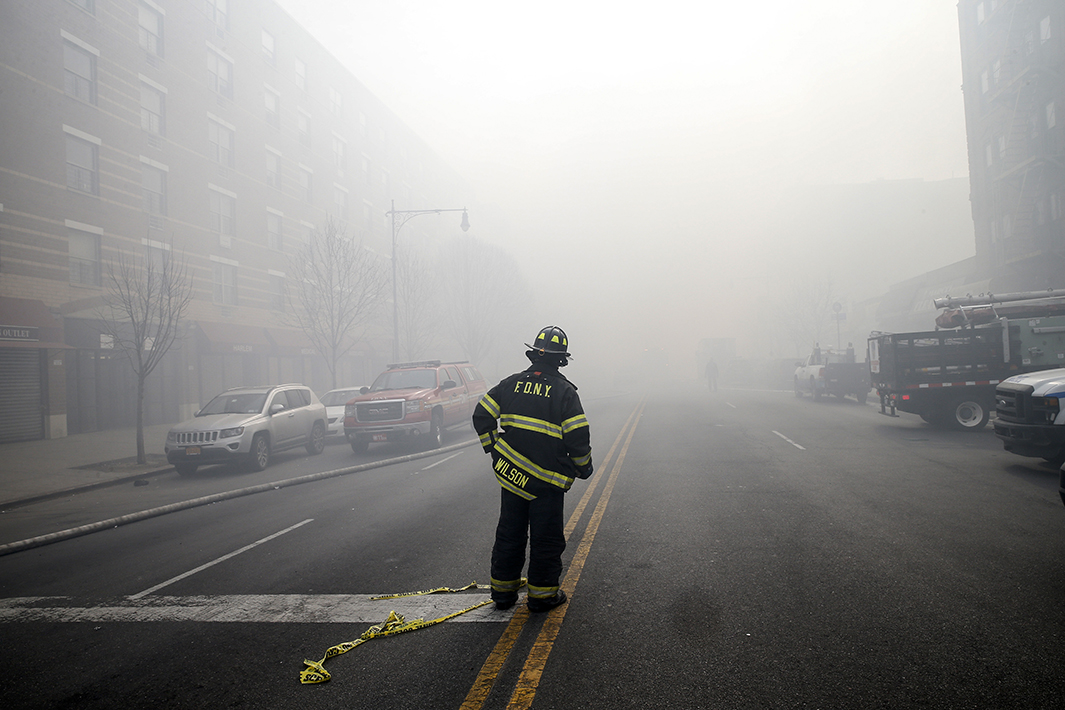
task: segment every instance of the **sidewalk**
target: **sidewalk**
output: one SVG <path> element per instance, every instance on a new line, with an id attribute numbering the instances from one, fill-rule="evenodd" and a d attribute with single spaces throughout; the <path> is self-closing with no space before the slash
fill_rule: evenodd
<path id="1" fill-rule="evenodd" d="M 172 424 L 145 426 L 144 433 L 145 449 L 149 459 L 148 465 L 136 465 L 136 428 L 128 428 L 74 435 L 56 439 L 0 444 L 0 510 L 13 504 L 88 487 L 93 487 L 172 470 L 163 453 L 166 435 Z"/>

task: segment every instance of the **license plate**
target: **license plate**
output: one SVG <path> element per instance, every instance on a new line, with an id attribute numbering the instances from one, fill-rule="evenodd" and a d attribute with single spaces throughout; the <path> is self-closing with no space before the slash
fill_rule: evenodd
<path id="1" fill-rule="evenodd" d="M 196 446 L 194 447 L 188 447 L 185 449 L 185 453 L 187 456 L 192 455 L 201 455 L 201 447 Z"/>
<path id="2" fill-rule="evenodd" d="M 376 442 L 387 441 L 388 439 L 388 435 L 384 433 L 379 433 L 377 434 L 373 434 L 372 440 Z"/>

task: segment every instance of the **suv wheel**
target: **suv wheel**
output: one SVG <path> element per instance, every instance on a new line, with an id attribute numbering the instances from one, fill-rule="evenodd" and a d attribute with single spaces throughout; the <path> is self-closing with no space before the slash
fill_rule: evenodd
<path id="1" fill-rule="evenodd" d="M 312 455 L 317 455 L 323 453 L 325 446 L 325 431 L 322 422 L 316 422 L 312 428 L 310 440 L 306 447 L 307 452 Z"/>
<path id="2" fill-rule="evenodd" d="M 353 438 L 349 440 L 353 452 L 357 454 L 365 454 L 368 450 L 368 441 L 364 439 Z"/>
<path id="3" fill-rule="evenodd" d="M 431 417 L 431 425 L 427 443 L 427 448 L 432 449 L 440 448 L 442 444 L 442 415 L 439 410 L 433 410 Z"/>
<path id="4" fill-rule="evenodd" d="M 179 475 L 184 477 L 193 475 L 197 470 L 197 464 L 175 464 L 174 467 Z"/>
<path id="5" fill-rule="evenodd" d="M 268 467 L 270 459 L 270 445 L 268 437 L 264 434 L 256 434 L 252 442 L 250 464 L 251 469 L 255 471 L 262 471 Z"/>

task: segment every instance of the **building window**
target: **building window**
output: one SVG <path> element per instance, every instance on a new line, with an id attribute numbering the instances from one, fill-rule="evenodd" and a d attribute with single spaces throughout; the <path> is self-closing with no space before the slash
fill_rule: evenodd
<path id="1" fill-rule="evenodd" d="M 996 59 L 992 65 L 992 78 L 995 85 L 998 86 L 1001 82 L 1001 70 L 1002 64 L 1001 59 Z"/>
<path id="2" fill-rule="evenodd" d="M 1000 159 L 1005 159 L 1006 155 L 1007 143 L 1007 139 L 1005 135 L 999 135 L 997 138 L 998 150 L 998 154 Z"/>
<path id="3" fill-rule="evenodd" d="M 985 3 L 980 1 L 976 6 L 976 10 L 977 20 L 978 24 L 983 24 L 987 17 Z"/>
<path id="4" fill-rule="evenodd" d="M 228 28 L 228 0 L 206 0 L 206 12 L 209 19 L 219 28 L 224 30 Z"/>
<path id="5" fill-rule="evenodd" d="M 69 42 L 63 41 L 64 89 L 66 94 L 92 104 L 96 104 L 96 56 L 90 52 Z"/>
<path id="6" fill-rule="evenodd" d="M 91 14 L 95 14 L 95 0 L 71 0 L 71 2 L 82 9 Z"/>
<path id="7" fill-rule="evenodd" d="M 279 155 L 270 150 L 266 150 L 266 183 L 270 186 L 277 188 L 280 187 L 279 171 L 280 157 Z"/>
<path id="8" fill-rule="evenodd" d="M 986 69 L 980 74 L 980 79 L 981 93 L 987 93 L 990 87 L 989 82 L 989 73 Z"/>
<path id="9" fill-rule="evenodd" d="M 264 97 L 266 121 L 269 125 L 276 127 L 280 126 L 280 95 L 267 87 L 264 91 Z"/>
<path id="10" fill-rule="evenodd" d="M 141 121 L 142 129 L 150 133 L 162 136 L 165 135 L 165 94 L 146 84 L 142 83 L 140 89 Z"/>
<path id="11" fill-rule="evenodd" d="M 338 90 L 330 86 L 329 91 L 329 102 L 330 112 L 337 116 L 342 116 L 342 96 Z"/>
<path id="12" fill-rule="evenodd" d="M 302 90 L 306 90 L 306 65 L 301 59 L 295 59 L 295 82 L 298 88 Z"/>
<path id="13" fill-rule="evenodd" d="M 269 306 L 271 310 L 278 312 L 284 312 L 285 290 L 285 278 L 283 274 L 269 273 Z"/>
<path id="14" fill-rule="evenodd" d="M 334 203 L 336 215 L 340 220 L 347 220 L 347 209 L 348 195 L 345 189 L 338 185 L 334 185 Z"/>
<path id="15" fill-rule="evenodd" d="M 309 125 L 310 119 L 309 115 L 301 111 L 298 114 L 298 134 L 300 143 L 305 146 L 311 146 L 310 129 Z"/>
<path id="16" fill-rule="evenodd" d="M 232 83 L 233 65 L 229 60 L 217 52 L 209 49 L 207 63 L 209 75 L 209 85 L 211 89 L 223 97 L 233 99 L 233 87 Z"/>
<path id="17" fill-rule="evenodd" d="M 209 131 L 210 157 L 216 162 L 227 167 L 234 167 L 233 146 L 234 142 L 233 131 L 229 128 L 209 119 L 208 123 Z"/>
<path id="18" fill-rule="evenodd" d="M 364 155 L 361 160 L 362 170 L 364 181 L 368 186 L 371 182 L 370 173 L 370 163 L 368 158 Z"/>
<path id="19" fill-rule="evenodd" d="M 345 164 L 345 144 L 343 140 L 334 135 L 333 138 L 333 153 L 334 165 L 339 176 L 343 176 Z"/>
<path id="20" fill-rule="evenodd" d="M 302 200 L 307 204 L 312 204 L 312 181 L 313 175 L 311 171 L 301 166 L 299 172 L 299 178 Z"/>
<path id="21" fill-rule="evenodd" d="M 1035 50 L 1035 34 L 1034 30 L 1029 30 L 1024 35 L 1023 41 L 1024 53 L 1025 57 L 1031 55 Z"/>
<path id="22" fill-rule="evenodd" d="M 993 163 L 993 152 L 992 145 L 990 141 L 985 143 L 985 159 L 986 167 L 990 168 Z"/>
<path id="23" fill-rule="evenodd" d="M 88 141 L 80 139 L 71 135 L 66 135 L 67 187 L 82 192 L 95 195 L 99 194 L 98 179 L 98 146 Z"/>
<path id="24" fill-rule="evenodd" d="M 151 214 L 162 215 L 167 215 L 167 201 L 166 197 L 167 177 L 166 171 L 151 165 L 142 164 L 142 189 L 144 205 L 144 209 Z"/>
<path id="25" fill-rule="evenodd" d="M 1056 126 L 1056 121 L 1055 102 L 1051 101 L 1046 106 L 1046 121 L 1048 130 Z"/>
<path id="26" fill-rule="evenodd" d="M 100 257 L 100 236 L 92 233 L 73 229 L 69 229 L 68 234 L 68 244 L 70 283 L 88 286 L 99 286 L 101 282 Z"/>
<path id="27" fill-rule="evenodd" d="M 171 253 L 169 244 L 160 243 L 153 240 L 145 240 L 145 251 L 146 257 L 154 273 L 161 274 L 170 264 Z"/>
<path id="28" fill-rule="evenodd" d="M 138 7 L 139 29 L 139 45 L 151 55 L 163 57 L 163 17 L 161 13 L 141 2 Z"/>
<path id="29" fill-rule="evenodd" d="M 1040 44 L 1044 44 L 1050 40 L 1052 36 L 1051 31 L 1051 19 L 1049 15 L 1040 21 Z"/>
<path id="30" fill-rule="evenodd" d="M 271 249 L 279 250 L 283 250 L 283 218 L 282 214 L 269 211 L 267 213 L 267 226 L 268 244 Z"/>
<path id="31" fill-rule="evenodd" d="M 275 52 L 275 40 L 273 35 L 265 30 L 262 30 L 262 51 L 264 59 L 271 65 L 275 64 L 276 59 Z"/>
<path id="32" fill-rule="evenodd" d="M 213 266 L 213 302 L 225 305 L 237 305 L 238 301 L 237 292 L 237 266 L 232 264 L 215 262 Z"/>
<path id="33" fill-rule="evenodd" d="M 221 246 L 229 247 L 234 234 L 235 212 L 235 198 L 214 190 L 209 190 L 209 206 L 213 231 L 219 235 L 219 242 Z"/>

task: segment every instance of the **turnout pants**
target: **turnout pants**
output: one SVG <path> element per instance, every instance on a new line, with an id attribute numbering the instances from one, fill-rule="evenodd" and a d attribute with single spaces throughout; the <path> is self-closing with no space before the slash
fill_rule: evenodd
<path id="1" fill-rule="evenodd" d="M 500 514 L 492 556 L 491 568 L 492 600 L 501 602 L 516 601 L 525 557 L 527 540 L 530 546 L 528 577 L 530 598 L 551 598 L 558 590 L 562 567 L 561 556 L 566 546 L 563 521 L 564 493 L 561 489 L 548 490 L 532 500 L 527 500 L 501 488 Z"/>

